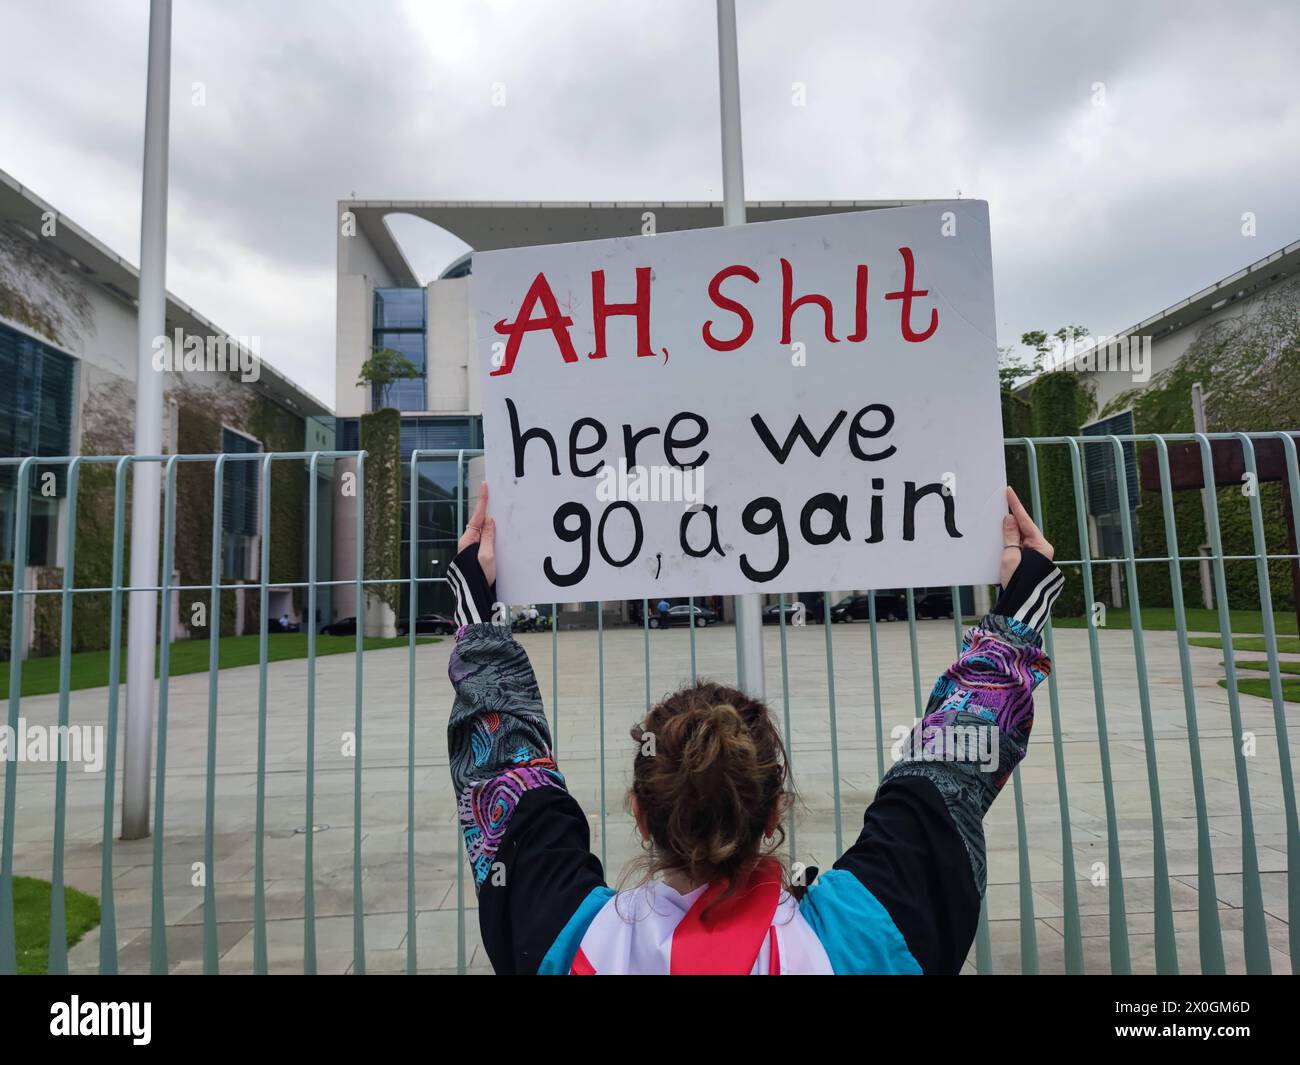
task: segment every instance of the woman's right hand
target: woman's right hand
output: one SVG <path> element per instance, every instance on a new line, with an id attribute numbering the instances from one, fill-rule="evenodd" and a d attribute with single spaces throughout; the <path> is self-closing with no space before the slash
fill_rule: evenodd
<path id="1" fill-rule="evenodd" d="M 479 544 L 478 562 L 489 587 L 495 583 L 495 520 L 487 516 L 488 486 L 485 481 L 480 488 L 474 512 L 457 544 L 457 554 L 472 544 Z"/>

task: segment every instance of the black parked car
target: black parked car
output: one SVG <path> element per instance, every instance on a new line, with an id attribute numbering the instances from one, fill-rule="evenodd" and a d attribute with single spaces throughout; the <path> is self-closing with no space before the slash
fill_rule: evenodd
<path id="1" fill-rule="evenodd" d="M 717 614 L 712 608 L 683 604 L 670 607 L 666 613 L 652 612 L 647 625 L 651 628 L 658 628 L 676 625 L 690 625 L 693 611 L 696 626 L 700 627 L 715 624 L 718 620 Z"/>
<path id="2" fill-rule="evenodd" d="M 853 596 L 846 596 L 834 605 L 831 610 L 831 618 L 833 623 L 839 623 L 857 620 L 866 620 L 870 618 L 869 600 L 867 595 L 857 595 Z"/>
<path id="3" fill-rule="evenodd" d="M 804 623 L 821 623 L 824 619 L 824 604 L 822 600 L 807 601 L 801 599 L 787 601 L 784 607 L 786 625 L 794 625 L 801 605 L 804 613 Z M 764 624 L 779 624 L 782 608 L 779 604 L 773 604 L 763 609 L 762 618 Z"/>
<path id="4" fill-rule="evenodd" d="M 877 591 L 875 595 L 876 621 L 887 621 L 906 618 L 907 614 L 905 591 L 893 589 Z M 847 596 L 831 608 L 832 622 L 844 622 L 870 619 L 870 605 L 868 595 Z"/>
<path id="5" fill-rule="evenodd" d="M 788 602 L 782 607 L 779 603 L 766 606 L 762 612 L 762 624 L 779 624 L 782 612 L 784 612 L 786 625 L 793 624 L 797 609 L 794 603 Z"/>
<path id="6" fill-rule="evenodd" d="M 320 628 L 319 635 L 350 636 L 356 636 L 356 617 L 341 618 Z"/>
<path id="7" fill-rule="evenodd" d="M 416 633 L 422 635 L 430 634 L 435 635 L 453 635 L 458 625 L 452 619 L 440 614 L 427 614 L 416 617 Z M 397 621 L 396 628 L 398 636 L 407 636 L 409 632 L 409 625 L 406 618 L 402 618 Z"/>
<path id="8" fill-rule="evenodd" d="M 915 594 L 915 610 L 918 618 L 950 618 L 953 613 L 953 604 L 951 590 L 947 588 L 935 588 L 920 591 Z"/>

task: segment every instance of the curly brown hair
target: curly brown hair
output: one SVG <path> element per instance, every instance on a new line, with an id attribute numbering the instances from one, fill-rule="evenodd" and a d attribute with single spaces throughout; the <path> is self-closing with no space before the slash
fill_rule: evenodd
<path id="1" fill-rule="evenodd" d="M 650 850 L 642 863 L 646 876 L 678 871 L 696 885 L 726 879 L 730 889 L 747 882 L 758 863 L 778 850 L 785 836 L 781 823 L 793 800 L 785 747 L 767 706 L 736 689 L 705 680 L 684 686 L 653 707 L 631 734 L 638 745 L 631 791 L 649 837 Z"/>

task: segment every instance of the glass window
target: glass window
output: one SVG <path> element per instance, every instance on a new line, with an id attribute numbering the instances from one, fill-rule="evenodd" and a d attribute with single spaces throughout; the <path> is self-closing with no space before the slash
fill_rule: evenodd
<path id="1" fill-rule="evenodd" d="M 32 456 L 66 456 L 70 453 L 76 360 L 47 344 L 0 324 L 0 456 L 18 458 Z M 54 565 L 58 500 L 66 491 L 66 465 L 36 466 L 30 470 L 28 565 Z M 0 555 L 7 559 L 13 555 L 13 519 L 17 511 L 16 498 L 17 465 L 0 466 L 0 514 L 4 515 L 0 535 Z M 55 496 L 46 495 L 45 485 L 53 483 Z"/>
<path id="2" fill-rule="evenodd" d="M 259 529 L 259 497 L 260 463 L 251 459 L 226 463 L 222 479 L 223 577 L 230 579 L 248 578 L 248 548 Z M 261 449 L 257 442 L 239 433 L 223 428 L 222 435 L 222 451 L 227 454 L 242 454 L 259 453 Z"/>
<path id="3" fill-rule="evenodd" d="M 444 577 L 447 563 L 454 558 L 459 535 L 458 514 L 457 463 L 455 458 L 421 459 L 418 464 L 417 555 L 417 578 Z M 455 449 L 476 449 L 481 447 L 481 419 L 476 416 L 429 416 L 402 419 L 400 442 L 402 462 L 402 577 L 409 577 L 411 496 L 410 483 L 410 459 L 414 450 Z M 417 613 L 450 614 L 454 608 L 453 596 L 444 581 L 419 584 Z M 458 504 L 467 511 L 473 501 L 468 498 L 467 485 L 461 484 Z M 400 617 L 406 617 L 408 585 L 403 585 Z M 462 469 L 462 475 L 467 473 L 468 459 Z"/>
<path id="4" fill-rule="evenodd" d="M 5 384 L 0 390 L 0 455 L 20 457 L 34 455 L 66 456 L 69 452 L 72 420 L 72 397 L 75 360 L 54 348 L 0 324 L 0 380 Z"/>
<path id="5" fill-rule="evenodd" d="M 376 386 L 372 389 L 371 406 L 374 411 L 388 406 L 399 410 L 420 411 L 427 409 L 425 340 L 426 324 L 425 289 L 417 288 L 376 288 L 374 295 L 373 351 L 388 348 L 398 352 L 420 371 L 422 377 L 395 381 L 386 386 Z"/>
<path id="6" fill-rule="evenodd" d="M 1124 477 L 1124 488 L 1120 485 L 1113 445 L 1109 440 L 1083 444 L 1086 491 L 1089 512 L 1095 520 L 1098 536 L 1098 550 L 1106 557 L 1123 556 L 1121 500 L 1126 500 L 1130 515 L 1133 533 L 1136 539 L 1136 512 L 1138 497 L 1135 443 L 1122 442 Z M 1081 428 L 1082 436 L 1133 435 L 1133 412 L 1126 411 Z"/>
<path id="7" fill-rule="evenodd" d="M 423 331 L 426 325 L 425 314 L 425 290 L 421 288 L 376 288 L 375 293 L 374 326 L 375 331 L 386 329 L 417 329 Z"/>

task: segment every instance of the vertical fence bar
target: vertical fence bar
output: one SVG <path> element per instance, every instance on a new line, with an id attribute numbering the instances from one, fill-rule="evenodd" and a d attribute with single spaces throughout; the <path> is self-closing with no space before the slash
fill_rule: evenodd
<path id="1" fill-rule="evenodd" d="M 690 608 L 688 621 L 689 625 L 690 656 L 691 664 L 691 679 L 694 684 L 697 679 L 697 664 L 696 631 L 694 604 L 694 596 L 688 598 Z M 733 596 L 733 609 L 736 609 L 735 600 Z M 666 618 L 663 623 L 666 624 Z"/>
<path id="2" fill-rule="evenodd" d="M 355 593 L 357 601 L 357 623 L 355 628 L 354 715 L 353 900 L 353 973 L 364 976 L 365 966 L 363 873 L 361 848 L 362 842 L 363 698 L 364 620 L 366 614 L 364 492 L 364 467 L 368 452 L 360 451 L 357 462 L 357 498 L 355 525 L 356 549 L 356 572 Z"/>
<path id="3" fill-rule="evenodd" d="M 56 760 L 55 804 L 48 945 L 48 974 L 67 975 L 67 948 L 64 870 L 64 849 L 66 825 L 67 760 L 57 746 L 50 751 Z M 61 595 L 60 636 L 60 666 L 58 724 L 60 737 L 68 736 L 70 700 L 73 591 L 75 580 L 76 519 L 78 478 L 81 457 L 72 458 L 67 473 L 67 526 Z M 11 645 L 11 662 L 14 657 Z"/>
<path id="4" fill-rule="evenodd" d="M 1158 460 L 1165 536 L 1184 702 L 1197 829 L 1198 877 L 1197 881 L 1199 958 L 1201 974 L 1224 974 L 1225 966 L 1212 850 L 1194 693 L 1177 533 L 1167 444 L 1162 436 L 1154 435 L 1154 441 Z"/>
<path id="5" fill-rule="evenodd" d="M 603 645 L 604 635 L 603 601 L 597 601 L 598 656 L 599 760 L 600 813 L 601 861 L 602 868 L 607 868 L 607 820 L 606 797 L 605 719 L 605 679 Z"/>
<path id="6" fill-rule="evenodd" d="M 1271 965 L 1249 787 L 1239 695 L 1237 688 L 1233 640 L 1228 603 L 1221 531 L 1211 443 L 1206 433 L 1196 433 L 1201 449 L 1203 481 L 1208 490 L 1204 494 L 1207 527 L 1211 548 L 1215 599 L 1219 624 L 1227 689 L 1241 824 L 1243 900 L 1243 942 L 1246 967 L 1249 974 L 1269 974 Z"/>
<path id="7" fill-rule="evenodd" d="M 27 457 L 20 463 L 16 479 L 16 504 L 14 541 L 14 572 L 11 608 L 8 727 L 10 735 L 18 736 L 23 656 L 24 622 L 23 594 L 24 590 L 29 520 L 30 470 L 35 458 Z M 16 938 L 13 894 L 13 864 L 17 771 L 18 762 L 15 757 L 5 766 L 4 816 L 0 831 L 0 974 L 17 974 Z"/>
<path id="8" fill-rule="evenodd" d="M 215 975 L 218 971 L 218 936 L 215 888 L 215 794 L 219 659 L 221 627 L 221 596 L 223 541 L 224 470 L 227 456 L 223 454 L 216 459 L 214 469 L 210 572 L 211 581 L 208 623 L 209 643 L 208 710 L 205 798 L 203 968 L 206 975 Z"/>
<path id="9" fill-rule="evenodd" d="M 1108 888 L 1109 940 L 1112 975 L 1130 975 L 1131 966 L 1117 817 L 1109 749 L 1098 632 L 1092 606 L 1095 601 L 1085 505 L 1080 448 L 1076 438 L 1066 438 L 1070 453 L 1082 577 L 1092 671 L 1092 679 L 1108 836 L 1107 843 L 1108 863 L 1106 874 Z"/>
<path id="10" fill-rule="evenodd" d="M 831 593 L 827 590 L 824 594 L 823 623 L 825 634 L 829 726 L 831 747 L 832 792 L 834 807 L 835 852 L 837 856 L 843 852 L 841 797 L 839 765 L 836 698 L 834 673 L 833 626 L 830 609 Z"/>
<path id="11" fill-rule="evenodd" d="M 115 464 L 115 491 L 110 635 L 109 686 L 106 725 L 105 776 L 101 861 L 101 899 L 100 974 L 116 975 L 118 962 L 113 863 L 114 832 L 113 827 L 113 811 L 115 803 L 117 729 L 121 673 L 123 559 L 125 535 L 125 510 L 126 480 L 130 462 L 130 457 L 123 457 Z"/>
<path id="12" fill-rule="evenodd" d="M 1254 442 L 1246 433 L 1238 433 L 1245 460 L 1245 468 L 1254 490 L 1248 493 L 1257 579 L 1265 643 L 1268 654 L 1268 670 L 1287 830 L 1288 852 L 1287 872 L 1289 957 L 1293 973 L 1300 969 L 1300 929 L 1289 926 L 1292 919 L 1300 914 L 1300 830 L 1297 826 L 1297 810 L 1278 652 L 1278 644 L 1271 595 L 1271 588 Z M 1234 652 L 1228 651 L 1225 657 L 1231 657 Z"/>
<path id="13" fill-rule="evenodd" d="M 159 669 L 155 779 L 150 955 L 150 970 L 153 975 L 166 975 L 169 968 L 165 909 L 164 840 L 168 720 L 172 637 L 171 612 L 174 558 L 177 455 L 168 457 L 164 475 L 164 507 L 159 638 Z M 75 512 L 69 516 L 70 524 L 75 525 Z"/>
<path id="14" fill-rule="evenodd" d="M 309 468 L 308 505 L 308 616 L 311 620 L 307 642 L 308 656 L 306 686 L 305 729 L 305 783 L 303 965 L 305 974 L 315 974 L 316 963 L 314 876 L 314 779 L 315 757 L 315 717 L 318 547 L 317 541 L 318 493 L 317 473 L 319 454 L 313 454 Z M 354 615 L 359 613 L 358 604 L 354 606 Z M 359 626 L 362 622 L 359 617 L 354 619 Z"/>
<path id="15" fill-rule="evenodd" d="M 1283 731 L 1278 735 L 1279 750 L 1286 749 L 1286 761 L 1283 768 L 1284 787 L 1292 787 L 1290 801 L 1287 808 L 1288 872 L 1288 924 L 1289 950 L 1292 973 L 1300 972 L 1300 930 L 1294 926 L 1300 914 L 1300 827 L 1297 822 L 1290 764 L 1289 737 L 1286 733 L 1284 716 L 1280 720 Z M 1300 463 L 1294 438 L 1289 432 L 1278 433 L 1281 439 L 1287 464 L 1287 491 L 1284 496 L 1290 495 L 1292 529 L 1300 530 Z M 1298 565 L 1293 559 L 1292 565 Z"/>
<path id="16" fill-rule="evenodd" d="M 735 614 L 735 652 L 737 681 L 736 686 L 738 690 L 745 690 L 744 675 L 744 645 L 743 622 L 741 615 L 742 596 L 733 596 L 732 601 Z"/>
<path id="17" fill-rule="evenodd" d="M 1122 494 L 1120 512 L 1132 634 L 1139 695 L 1139 709 L 1143 734 L 1152 819 L 1155 943 L 1156 973 L 1177 975 L 1178 965 L 1154 730 L 1153 726 L 1132 523 L 1128 502 L 1126 466 L 1123 445 L 1117 436 L 1109 436 L 1116 465 L 1117 484 Z"/>
<path id="18" fill-rule="evenodd" d="M 778 600 L 778 614 L 780 643 L 784 730 L 787 762 L 787 770 L 793 786 L 794 779 L 793 740 L 790 699 L 787 638 L 786 601 L 785 593 L 780 593 Z M 791 866 L 796 860 L 796 818 L 792 813 L 789 819 L 789 849 Z"/>
<path id="19" fill-rule="evenodd" d="M 464 974 L 466 969 L 465 898 L 465 848 L 464 837 L 458 822 L 458 817 L 454 813 L 453 821 L 457 843 L 456 882 L 457 917 L 457 974 Z M 465 482 L 464 449 L 459 449 L 457 457 L 456 486 L 456 528 L 458 536 L 465 529 Z"/>
<path id="20" fill-rule="evenodd" d="M 558 609 L 558 603 L 552 603 L 551 606 L 552 666 L 552 754 L 558 757 Z"/>
<path id="21" fill-rule="evenodd" d="M 1061 833 L 1063 922 L 1064 926 L 1064 956 L 1066 973 L 1072 975 L 1082 974 L 1084 970 L 1081 919 L 1078 896 L 1078 882 L 1076 877 L 1059 697 L 1057 671 L 1053 667 L 1047 678 Z M 1036 524 L 1042 529 L 1044 521 L 1038 472 L 1036 448 L 1032 440 L 1026 439 L 1027 464 L 1031 497 L 1031 510 Z M 1049 615 L 1043 629 L 1043 645 L 1049 659 L 1055 663 L 1053 624 Z"/>
<path id="22" fill-rule="evenodd" d="M 255 809 L 254 924 L 254 974 L 265 975 L 268 969 L 266 923 L 264 836 L 265 832 L 267 713 L 269 646 L 269 589 L 272 456 L 269 452 L 261 462 L 261 482 L 259 486 L 260 530 L 261 536 L 259 566 L 259 660 L 257 746 L 257 771 Z"/>
<path id="23" fill-rule="evenodd" d="M 875 590 L 868 590 L 868 613 L 870 637 L 872 684 L 874 707 L 877 778 L 877 787 L 884 776 L 884 750 L 882 700 L 879 665 L 877 619 Z"/>
<path id="24" fill-rule="evenodd" d="M 1039 965 L 1032 880 L 1022 788 L 1019 767 L 1012 772 L 1013 796 L 1017 829 L 1020 954 L 1022 975 L 1039 975 Z"/>
<path id="25" fill-rule="evenodd" d="M 417 581 L 418 562 L 419 452 L 417 448 L 411 454 L 408 524 L 408 608 L 407 612 L 408 638 L 407 809 L 407 859 L 406 880 L 407 896 L 406 919 L 406 971 L 409 976 L 415 974 L 418 964 L 415 902 L 415 749 L 416 727 L 416 669 L 415 662 L 418 586 Z"/>
<path id="26" fill-rule="evenodd" d="M 910 586 L 906 590 L 906 605 L 908 622 L 914 702 L 914 718 L 918 724 L 924 715 L 924 701 L 919 664 L 919 655 L 917 633 L 914 589 Z"/>
<path id="27" fill-rule="evenodd" d="M 1015 821 L 1021 859 L 1021 965 L 1023 970 L 1028 958 L 1032 958 L 1029 971 L 1037 972 L 1037 959 L 1039 952 L 1034 924 L 1034 892 L 1024 889 L 1028 881 L 1028 854 L 1024 840 L 1024 812 L 1021 807 L 1020 778 L 1014 778 L 1015 804 Z M 984 898 L 979 900 L 979 921 L 975 927 L 975 971 L 981 975 L 993 974 L 993 945 L 988 933 L 988 889 L 985 885 Z M 962 653 L 961 594 L 955 585 L 952 590 L 953 602 L 953 640 L 960 658 Z M 913 691 L 920 693 L 920 678 L 917 669 L 917 645 L 913 637 Z M 907 591 L 907 613 L 911 627 L 915 628 L 915 611 L 910 587 Z M 1024 924 L 1028 913 L 1028 929 Z M 918 720 L 922 711 L 917 710 Z"/>

